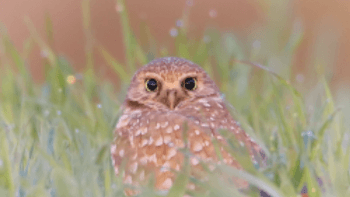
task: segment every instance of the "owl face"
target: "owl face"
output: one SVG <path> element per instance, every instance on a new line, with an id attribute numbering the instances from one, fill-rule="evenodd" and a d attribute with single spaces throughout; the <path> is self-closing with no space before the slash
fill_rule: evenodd
<path id="1" fill-rule="evenodd" d="M 142 106 L 166 110 L 175 110 L 185 103 L 193 101 L 204 97 L 217 96 L 219 93 L 218 89 L 215 84 L 210 78 L 204 70 L 197 65 L 189 61 L 176 58 L 176 62 L 171 58 L 162 58 L 151 62 L 138 70 L 131 81 L 127 97 L 126 102 L 132 103 L 138 107 Z"/>

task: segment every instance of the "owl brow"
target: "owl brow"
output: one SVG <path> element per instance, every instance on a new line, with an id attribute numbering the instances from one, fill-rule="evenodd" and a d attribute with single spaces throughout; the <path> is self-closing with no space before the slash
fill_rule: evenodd
<path id="1" fill-rule="evenodd" d="M 192 74 L 183 75 L 185 76 L 181 77 L 181 81 L 180 79 L 181 82 L 188 78 L 194 78 L 197 82 L 198 80 L 198 74 L 196 74 L 190 73 Z"/>
<path id="2" fill-rule="evenodd" d="M 154 77 L 148 76 L 144 78 L 144 82 L 149 81 L 147 80 L 153 79 L 157 81 L 157 83 L 161 81 L 157 78 L 159 77 Z"/>

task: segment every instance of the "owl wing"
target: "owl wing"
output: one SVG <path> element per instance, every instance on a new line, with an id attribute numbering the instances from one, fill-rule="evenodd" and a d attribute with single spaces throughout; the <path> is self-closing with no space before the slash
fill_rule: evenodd
<path id="1" fill-rule="evenodd" d="M 200 126 L 205 126 L 210 128 L 220 139 L 220 135 L 218 134 L 218 130 L 225 130 L 229 131 L 234 134 L 236 141 L 243 146 L 245 146 L 250 154 L 252 161 L 260 165 L 264 166 L 266 162 L 266 155 L 262 148 L 241 128 L 238 122 L 234 120 L 221 97 L 215 97 L 213 98 L 203 98 L 196 101 L 183 107 L 182 114 L 186 114 L 190 117 L 195 117 L 199 118 Z"/>
<path id="2" fill-rule="evenodd" d="M 215 100 L 199 100 L 199 101 L 181 108 L 177 111 L 166 112 L 158 111 L 137 110 L 132 113 L 122 115 L 117 125 L 115 132 L 115 140 L 111 147 L 111 151 L 112 159 L 116 175 L 123 168 L 124 182 L 128 184 L 137 185 L 144 182 L 151 173 L 155 173 L 156 181 L 155 187 L 159 190 L 167 190 L 171 187 L 175 177 L 174 172 L 179 171 L 183 165 L 184 157 L 184 148 L 190 150 L 190 161 L 192 175 L 195 175 L 195 171 L 203 170 L 199 162 L 207 162 L 210 169 L 214 171 L 215 165 L 210 165 L 214 163 L 219 164 L 223 162 L 238 169 L 242 169 L 239 163 L 229 154 L 224 149 L 221 145 L 226 143 L 224 138 L 219 134 L 218 129 L 226 129 L 234 132 L 238 141 L 247 146 L 248 150 L 253 149 L 258 147 L 235 122 L 223 104 Z M 213 142 L 215 140 L 222 142 L 218 144 L 222 159 L 217 156 Z M 237 179 L 235 182 L 239 188 L 246 188 L 248 185 L 245 181 Z"/>

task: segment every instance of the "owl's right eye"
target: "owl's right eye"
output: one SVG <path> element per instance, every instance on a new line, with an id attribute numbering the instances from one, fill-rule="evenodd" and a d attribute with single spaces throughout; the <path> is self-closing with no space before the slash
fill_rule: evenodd
<path id="1" fill-rule="evenodd" d="M 150 79 L 146 80 L 146 85 L 145 83 L 146 87 L 146 90 L 149 91 L 156 91 L 158 89 L 158 85 L 156 80 L 154 79 Z"/>

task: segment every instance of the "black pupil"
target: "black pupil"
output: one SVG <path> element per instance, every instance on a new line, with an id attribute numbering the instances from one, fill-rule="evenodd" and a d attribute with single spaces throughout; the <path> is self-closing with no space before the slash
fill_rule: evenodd
<path id="1" fill-rule="evenodd" d="M 157 89 L 157 81 L 153 79 L 151 79 L 147 81 L 147 88 L 151 91 L 153 91 Z"/>
<path id="2" fill-rule="evenodd" d="M 195 87 L 195 80 L 192 78 L 189 78 L 185 79 L 185 85 L 184 83 L 185 88 L 189 90 L 193 90 Z"/>

